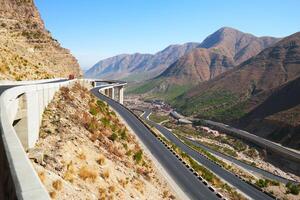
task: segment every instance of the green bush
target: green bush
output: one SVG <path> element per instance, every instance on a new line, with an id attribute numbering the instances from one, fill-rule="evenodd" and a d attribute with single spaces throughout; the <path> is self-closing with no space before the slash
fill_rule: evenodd
<path id="1" fill-rule="evenodd" d="M 109 118 L 108 120 L 106 117 L 102 117 L 101 120 L 102 124 L 106 127 L 108 127 L 110 124 Z"/>
<path id="2" fill-rule="evenodd" d="M 122 140 L 126 140 L 127 138 L 126 130 L 124 129 L 122 129 L 120 135 L 120 136 Z"/>
<path id="3" fill-rule="evenodd" d="M 90 114 L 94 115 L 94 116 L 98 114 L 98 112 L 97 108 L 94 107 L 90 108 L 90 112 L 89 110 Z"/>
<path id="4" fill-rule="evenodd" d="M 109 135 L 109 139 L 112 141 L 115 141 L 118 137 L 119 136 L 115 133 L 113 133 L 110 137 Z"/>
<path id="5" fill-rule="evenodd" d="M 259 179 L 256 183 L 257 186 L 261 188 L 267 187 L 269 183 L 269 180 L 265 179 L 267 180 Z"/>
<path id="6" fill-rule="evenodd" d="M 133 159 L 137 162 L 135 163 L 139 163 L 142 159 L 142 157 L 143 153 L 142 150 L 140 150 L 134 154 L 133 157 Z"/>
<path id="7" fill-rule="evenodd" d="M 287 189 L 287 193 L 290 193 L 294 195 L 298 195 L 300 191 L 300 185 L 297 185 L 290 182 L 289 181 L 286 185 Z"/>

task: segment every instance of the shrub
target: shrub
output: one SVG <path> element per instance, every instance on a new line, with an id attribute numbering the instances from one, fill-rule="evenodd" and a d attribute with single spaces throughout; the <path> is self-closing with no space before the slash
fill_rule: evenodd
<path id="1" fill-rule="evenodd" d="M 101 154 L 98 159 L 97 162 L 99 165 L 104 165 L 105 163 L 105 156 Z"/>
<path id="2" fill-rule="evenodd" d="M 62 184 L 61 180 L 57 180 L 53 182 L 52 185 L 54 189 L 60 191 L 62 188 Z"/>
<path id="3" fill-rule="evenodd" d="M 267 187 L 269 183 L 269 180 L 265 179 L 267 180 L 259 179 L 256 183 L 257 186 L 261 188 Z"/>
<path id="4" fill-rule="evenodd" d="M 134 154 L 133 157 L 133 159 L 137 162 L 135 163 L 139 163 L 142 159 L 142 157 L 143 153 L 142 150 L 140 150 Z"/>
<path id="5" fill-rule="evenodd" d="M 112 141 L 115 141 L 118 137 L 119 136 L 115 133 L 111 133 L 113 134 L 108 138 Z"/>
<path id="6" fill-rule="evenodd" d="M 84 160 L 86 159 L 86 156 L 84 152 L 80 152 L 78 156 L 79 159 Z"/>
<path id="7" fill-rule="evenodd" d="M 95 132 L 100 128 L 100 124 L 99 123 L 95 117 L 94 116 L 88 124 L 88 127 L 87 128 L 90 132 L 94 133 Z"/>
<path id="8" fill-rule="evenodd" d="M 103 101 L 97 100 L 97 102 L 96 102 L 99 107 L 106 107 L 106 105 Z"/>
<path id="9" fill-rule="evenodd" d="M 57 194 L 55 193 L 57 192 L 53 191 L 49 193 L 50 197 L 53 199 L 55 199 Z"/>
<path id="10" fill-rule="evenodd" d="M 111 185 L 111 187 L 110 185 L 108 189 L 110 193 L 114 193 L 116 189 L 114 185 Z"/>
<path id="11" fill-rule="evenodd" d="M 287 193 L 290 193 L 294 195 L 298 195 L 300 191 L 300 185 L 297 185 L 290 182 L 289 181 L 286 185 L 287 191 Z"/>
<path id="12" fill-rule="evenodd" d="M 72 161 L 71 162 L 67 164 L 67 169 L 63 176 L 64 180 L 68 181 L 72 183 L 74 179 L 74 167 Z"/>
<path id="13" fill-rule="evenodd" d="M 86 166 L 82 167 L 81 167 L 79 171 L 79 177 L 84 180 L 89 179 L 93 182 L 95 181 L 98 175 L 97 172 L 91 169 Z"/>
<path id="14" fill-rule="evenodd" d="M 109 169 L 104 169 L 102 173 L 102 178 L 106 180 L 107 179 L 109 178 L 110 174 Z"/>
<path id="15" fill-rule="evenodd" d="M 89 111 L 90 113 L 91 114 L 95 116 L 97 115 L 99 111 L 98 110 L 96 107 L 91 107 Z"/>
<path id="16" fill-rule="evenodd" d="M 120 132 L 120 138 L 123 140 L 127 140 L 127 136 L 125 128 L 124 130 L 123 128 Z"/>
<path id="17" fill-rule="evenodd" d="M 100 198 L 101 199 L 106 199 L 106 189 L 102 187 L 99 187 L 98 192 L 99 190 Z"/>
<path id="18" fill-rule="evenodd" d="M 46 178 L 45 173 L 43 172 L 39 172 L 38 175 L 42 183 L 44 183 Z"/>
<path id="19" fill-rule="evenodd" d="M 102 124 L 106 127 L 108 127 L 110 124 L 110 122 L 108 118 L 104 117 L 102 117 L 101 120 Z"/>

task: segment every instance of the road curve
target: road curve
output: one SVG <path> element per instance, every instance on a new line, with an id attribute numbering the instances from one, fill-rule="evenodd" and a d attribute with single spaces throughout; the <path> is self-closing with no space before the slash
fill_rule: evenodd
<path id="1" fill-rule="evenodd" d="M 151 111 L 147 110 L 142 116 L 149 124 L 156 127 L 166 138 L 179 147 L 186 153 L 210 170 L 219 177 L 220 177 L 226 181 L 234 187 L 245 194 L 249 197 L 253 199 L 261 200 L 265 200 L 274 199 L 269 196 L 243 181 L 237 177 L 232 173 L 224 169 L 208 159 L 200 154 L 200 153 L 192 149 L 185 144 L 176 137 L 175 137 L 173 133 L 161 125 L 158 124 L 151 121 L 147 118 Z"/>
<path id="2" fill-rule="evenodd" d="M 210 191 L 202 182 L 198 180 L 196 176 L 179 161 L 148 129 L 137 117 L 119 103 L 99 93 L 99 89 L 102 87 L 96 87 L 90 91 L 98 98 L 106 102 L 123 117 L 123 118 L 153 155 L 160 163 L 166 170 L 173 179 L 183 191 L 190 199 L 197 200 L 210 200 L 219 199 L 216 194 Z"/>

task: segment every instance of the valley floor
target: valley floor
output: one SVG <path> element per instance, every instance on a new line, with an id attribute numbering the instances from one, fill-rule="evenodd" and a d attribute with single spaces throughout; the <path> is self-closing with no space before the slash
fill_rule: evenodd
<path id="1" fill-rule="evenodd" d="M 129 96 L 125 102 L 126 106 L 130 107 L 137 115 L 141 115 L 144 109 L 150 109 L 154 112 L 148 117 L 154 122 L 162 124 L 169 129 L 175 134 L 180 137 L 183 136 L 199 142 L 199 143 L 209 147 L 214 150 L 234 158 L 245 163 L 259 168 L 284 178 L 298 182 L 300 181 L 300 177 L 294 174 L 286 172 L 266 161 L 263 153 L 261 150 L 248 145 L 239 140 L 226 135 L 220 132 L 211 129 L 207 127 L 200 126 L 196 127 L 189 125 L 178 124 L 178 122 L 169 116 L 170 108 L 167 106 L 162 106 L 154 103 L 144 102 L 141 96 Z M 250 179 L 252 183 L 257 185 L 268 191 L 281 199 L 296 199 L 300 198 L 299 194 L 297 195 L 289 194 L 290 190 L 285 184 L 276 181 L 270 183 L 265 177 L 260 174 L 244 169 L 239 166 L 217 156 L 215 157 L 230 166 L 230 171 L 231 171 L 246 179 Z M 299 186 L 296 186 L 299 190 Z"/>

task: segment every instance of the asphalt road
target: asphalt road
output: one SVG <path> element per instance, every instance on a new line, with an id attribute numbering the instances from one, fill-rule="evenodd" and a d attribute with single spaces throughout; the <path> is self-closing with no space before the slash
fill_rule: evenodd
<path id="1" fill-rule="evenodd" d="M 208 120 L 204 120 L 207 124 L 212 126 L 217 127 L 236 136 L 254 143 L 264 148 L 273 152 L 275 152 L 282 156 L 286 156 L 286 157 L 295 161 L 300 162 L 300 153 L 295 152 L 285 147 L 278 144 L 265 139 L 245 131 L 232 127 L 225 124 Z"/>
<path id="2" fill-rule="evenodd" d="M 183 191 L 189 198 L 194 200 L 198 199 L 202 200 L 219 199 L 216 194 L 212 192 L 187 168 L 152 134 L 138 118 L 124 107 L 115 101 L 99 93 L 99 87 L 91 89 L 91 92 L 97 97 L 102 100 L 106 102 L 122 116 L 127 123 L 142 141 L 149 150 L 153 155 L 166 170 L 172 178 Z M 263 199 L 268 199 L 267 197 Z"/>
<path id="3" fill-rule="evenodd" d="M 214 150 L 205 145 L 204 145 L 199 142 L 198 142 L 186 137 L 186 139 L 190 141 L 194 145 L 200 147 L 205 150 L 217 156 L 222 158 L 239 166 L 245 169 L 250 172 L 259 174 L 264 177 L 273 180 L 275 180 L 284 184 L 288 183 L 289 182 L 297 183 L 298 182 L 281 177 L 269 172 L 259 168 L 253 166 L 229 156 Z"/>
<path id="4" fill-rule="evenodd" d="M 149 123 L 149 124 L 156 127 L 166 138 L 179 147 L 186 153 L 204 166 L 210 170 L 219 177 L 223 179 L 235 188 L 239 190 L 245 194 L 249 197 L 253 199 L 265 200 L 272 199 L 271 197 L 260 191 L 243 181 L 237 177 L 232 173 L 224 169 L 213 162 L 206 158 L 196 151 L 192 149 L 182 142 L 176 137 L 175 137 L 173 133 L 164 127 L 147 119 L 147 117 L 150 113 L 152 111 L 148 110 L 141 116 Z"/>

